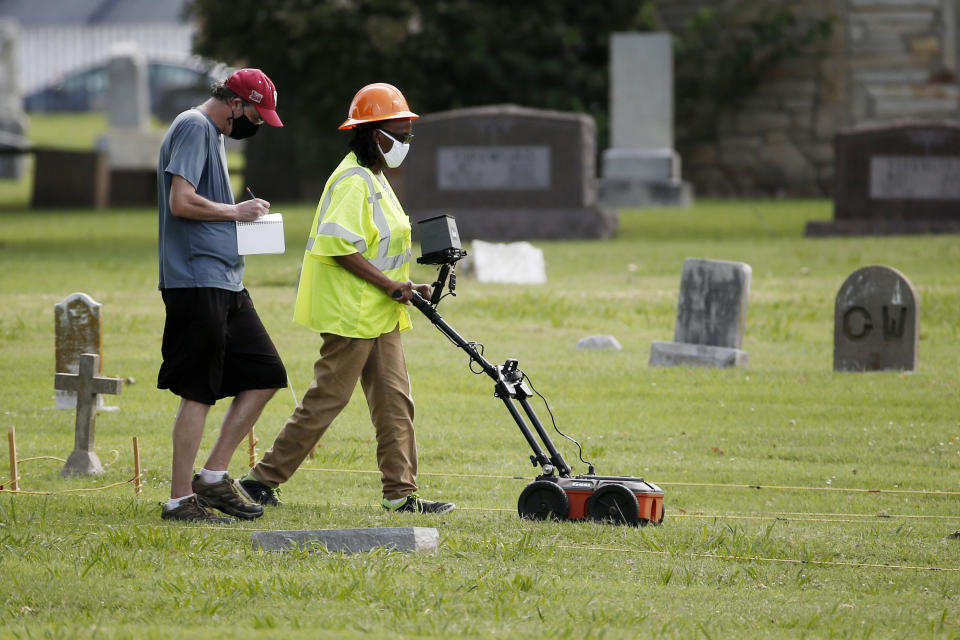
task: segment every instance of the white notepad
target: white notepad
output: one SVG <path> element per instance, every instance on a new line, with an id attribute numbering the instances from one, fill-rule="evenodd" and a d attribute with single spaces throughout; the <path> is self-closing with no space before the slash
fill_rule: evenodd
<path id="1" fill-rule="evenodd" d="M 255 221 L 247 222 L 236 222 L 238 251 L 239 255 L 262 254 L 282 254 L 285 250 L 285 246 L 282 214 L 278 213 L 264 215 Z"/>

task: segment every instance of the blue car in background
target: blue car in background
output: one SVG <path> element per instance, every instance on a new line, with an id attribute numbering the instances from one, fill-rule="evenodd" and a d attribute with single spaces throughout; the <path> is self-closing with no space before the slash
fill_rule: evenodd
<path id="1" fill-rule="evenodd" d="M 148 88 L 152 113 L 163 121 L 170 121 L 183 110 L 201 103 L 208 97 L 211 83 L 217 80 L 208 69 L 182 64 L 150 60 L 147 64 Z M 31 113 L 96 111 L 105 109 L 109 79 L 106 63 L 70 73 L 60 81 L 26 96 L 24 100 L 24 109 Z"/>

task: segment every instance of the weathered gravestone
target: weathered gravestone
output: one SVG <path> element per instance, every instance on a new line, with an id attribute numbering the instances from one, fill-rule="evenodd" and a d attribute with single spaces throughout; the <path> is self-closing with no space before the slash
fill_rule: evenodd
<path id="1" fill-rule="evenodd" d="M 79 373 L 80 357 L 84 352 L 102 356 L 102 336 L 101 315 L 102 305 L 85 293 L 77 292 L 68 296 L 54 308 L 55 314 L 55 359 L 56 373 L 75 374 Z M 77 395 L 75 391 L 57 389 L 56 394 L 56 409 L 74 409 L 77 405 Z M 97 369 L 94 374 L 100 374 L 101 370 Z"/>
<path id="2" fill-rule="evenodd" d="M 29 145 L 26 137 L 27 119 L 23 110 L 23 104 L 18 71 L 19 27 L 16 20 L 0 19 L 0 86 L 4 87 L 0 95 L 0 152 L 0 178 L 17 179 L 22 176 L 25 166 L 25 158 L 22 152 Z"/>
<path id="3" fill-rule="evenodd" d="M 110 169 L 109 200 L 111 206 L 132 206 L 153 205 L 156 201 L 156 165 L 163 133 L 150 130 L 150 107 L 147 83 L 147 61 L 135 43 L 119 43 L 113 48 L 108 65 L 108 78 L 107 109 L 109 128 L 101 140 L 101 145 L 107 152 Z"/>
<path id="4" fill-rule="evenodd" d="M 404 207 L 413 222 L 443 214 L 455 217 L 461 238 L 501 241 L 555 238 L 603 238 L 611 236 L 616 227 L 616 211 L 600 209 L 596 203 L 595 176 L 595 124 L 590 116 L 507 105 L 498 105 L 455 110 L 428 115 L 415 120 L 416 139 L 403 167 Z"/>
<path id="5" fill-rule="evenodd" d="M 721 367 L 746 366 L 749 354 L 741 350 L 745 324 L 748 296 L 752 270 L 748 264 L 736 262 L 688 258 L 683 265 L 674 338 L 673 342 L 653 341 L 649 365 L 654 366 L 691 365 Z"/>
<path id="6" fill-rule="evenodd" d="M 522 284 L 545 284 L 547 280 L 543 251 L 526 242 L 502 243 L 490 243 L 475 239 L 464 265 L 465 272 L 474 274 L 478 282 Z"/>
<path id="7" fill-rule="evenodd" d="M 811 236 L 921 233 L 960 233 L 960 122 L 913 122 L 879 126 L 844 132 L 837 135 L 834 142 L 836 163 L 833 221 L 812 221 L 807 223 L 806 234 Z"/>
<path id="8" fill-rule="evenodd" d="M 598 198 L 601 203 L 616 206 L 689 206 L 692 199 L 692 187 L 681 180 L 680 157 L 674 149 L 673 76 L 672 36 L 667 33 L 613 33 L 610 42 L 610 116 L 611 122 L 610 147 L 603 154 L 603 176 L 600 181 Z"/>
<path id="9" fill-rule="evenodd" d="M 354 529 L 260 531 L 252 534 L 253 550 L 277 551 L 291 549 L 308 550 L 325 550 L 329 552 L 357 553 L 370 551 L 380 548 L 403 552 L 436 552 L 440 538 L 437 529 L 418 527 L 394 527 L 388 528 Z"/>
<path id="10" fill-rule="evenodd" d="M 835 305 L 834 371 L 916 370 L 918 365 L 919 299 L 913 286 L 903 274 L 889 266 L 873 265 L 857 270 L 847 278 L 838 292 Z"/>
<path id="11" fill-rule="evenodd" d="M 101 393 L 120 394 L 122 385 L 120 378 L 108 378 L 95 376 L 100 367 L 99 356 L 95 354 L 81 354 L 78 374 L 57 373 L 55 377 L 55 389 L 60 390 L 69 390 L 77 395 L 75 430 L 75 448 L 67 460 L 61 472 L 62 476 L 79 475 L 98 475 L 103 473 L 103 468 L 94 450 L 94 438 L 96 411 Z"/>

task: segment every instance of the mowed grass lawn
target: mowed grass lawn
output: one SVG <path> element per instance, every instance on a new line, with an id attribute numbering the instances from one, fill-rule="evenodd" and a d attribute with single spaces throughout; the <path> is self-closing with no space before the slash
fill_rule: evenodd
<path id="1" fill-rule="evenodd" d="M 617 236 L 609 241 L 536 243 L 545 253 L 549 283 L 543 286 L 481 284 L 461 273 L 457 297 L 445 299 L 439 310 L 465 337 L 480 341 L 493 363 L 514 356 L 549 402 L 560 428 L 579 438 L 598 473 L 642 475 L 665 489 L 666 520 L 660 527 L 628 528 L 585 523 L 522 522 L 516 515 L 516 498 L 535 473 L 524 441 L 485 378 L 470 374 L 467 358 L 418 314 L 404 340 L 416 400 L 422 495 L 457 502 L 459 510 L 439 518 L 382 513 L 372 428 L 360 393 L 283 491 L 284 504 L 257 521 L 217 527 L 162 523 L 158 503 L 169 494 L 170 430 L 178 399 L 155 388 L 164 311 L 156 286 L 156 213 L 152 210 L 3 212 L 0 223 L 0 425 L 16 428 L 22 490 L 52 495 L 0 493 L 0 636 L 17 638 L 404 637 L 958 637 L 960 631 L 960 523 L 960 418 L 957 411 L 960 298 L 960 244 L 955 236 L 805 239 L 804 221 L 830 217 L 828 201 L 702 202 L 688 211 L 623 211 Z M 920 366 L 917 372 L 834 373 L 832 367 L 834 297 L 848 274 L 869 263 L 893 265 L 912 280 L 920 296 Z M 751 364 L 738 370 L 648 367 L 650 343 L 672 339 L 681 267 L 686 256 L 741 261 L 753 267 L 744 346 Z M 53 306 L 75 290 L 102 302 L 104 374 L 134 379 L 97 419 L 96 447 L 108 470 L 102 478 L 61 479 L 59 470 L 73 446 L 73 412 L 54 410 Z M 309 382 L 319 338 L 291 321 L 302 247 L 314 207 L 276 205 L 286 216 L 287 254 L 249 257 L 245 281 L 300 393 Z M 252 530 L 400 526 L 436 526 L 441 544 L 436 555 L 263 553 L 251 549 Z M 273 398 L 255 429 L 262 453 L 294 407 L 286 389 Z M 133 477 L 132 436 L 138 436 L 144 472 L 144 494 L 135 497 L 131 483 L 97 492 L 62 493 L 123 482 Z M 611 333 L 622 343 L 622 351 L 577 351 L 579 337 Z M 202 452 L 208 450 L 225 407 L 221 402 L 211 412 Z M 576 472 L 586 471 L 571 443 L 556 441 Z M 246 471 L 248 455 L 242 446 L 230 467 L 235 476 Z M 417 265 L 415 279 L 432 282 L 434 270 Z M 3 455 L 0 480 L 9 489 L 9 466 Z"/>

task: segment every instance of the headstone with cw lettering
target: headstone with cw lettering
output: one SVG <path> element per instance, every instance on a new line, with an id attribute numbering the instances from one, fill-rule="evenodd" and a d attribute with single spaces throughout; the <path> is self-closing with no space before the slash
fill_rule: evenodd
<path id="1" fill-rule="evenodd" d="M 924 233 L 960 233 L 960 122 L 901 122 L 842 132 L 835 137 L 836 170 L 834 192 L 834 221 L 808 221 L 806 228 L 806 236 Z"/>
<path id="2" fill-rule="evenodd" d="M 598 208 L 596 200 L 595 155 L 596 137 L 594 120 L 587 115 L 528 108 L 514 105 L 496 105 L 461 109 L 425 115 L 414 122 L 416 139 L 402 168 L 402 197 L 405 210 L 414 222 L 444 214 L 455 217 L 461 238 L 501 241 L 566 238 L 606 238 L 616 229 L 617 212 Z"/>
<path id="3" fill-rule="evenodd" d="M 882 265 L 872 265 L 857 270 L 847 278 L 838 292 L 835 304 L 834 371 L 916 370 L 918 366 L 919 298 L 911 282 L 898 270 Z"/>
<path id="4" fill-rule="evenodd" d="M 736 262 L 688 258 L 684 261 L 680 288 L 674 342 L 653 341 L 649 365 L 654 366 L 674 366 L 681 365 L 723 367 L 746 366 L 749 354 L 741 350 L 744 332 L 748 296 L 752 270 L 748 264 Z"/>
<path id="5" fill-rule="evenodd" d="M 80 354 L 89 353 L 102 356 L 102 334 L 101 315 L 102 305 L 85 293 L 77 292 L 68 296 L 54 307 L 55 323 L 55 359 L 56 373 L 75 374 L 79 373 Z M 75 391 L 60 388 L 56 392 L 56 409 L 74 409 L 77 405 L 77 395 Z M 101 374 L 100 369 L 96 369 L 95 374 Z M 99 398 L 100 406 L 103 398 Z"/>
<path id="6" fill-rule="evenodd" d="M 75 448 L 67 460 L 61 472 L 62 476 L 79 475 L 98 475 L 103 473 L 103 468 L 94 450 L 94 434 L 98 400 L 103 393 L 117 394 L 121 392 L 122 384 L 120 379 L 100 377 L 96 375 L 100 367 L 99 356 L 94 354 L 81 354 L 78 374 L 57 373 L 55 377 L 55 388 L 59 390 L 68 390 L 74 392 L 77 397 L 75 429 Z"/>

